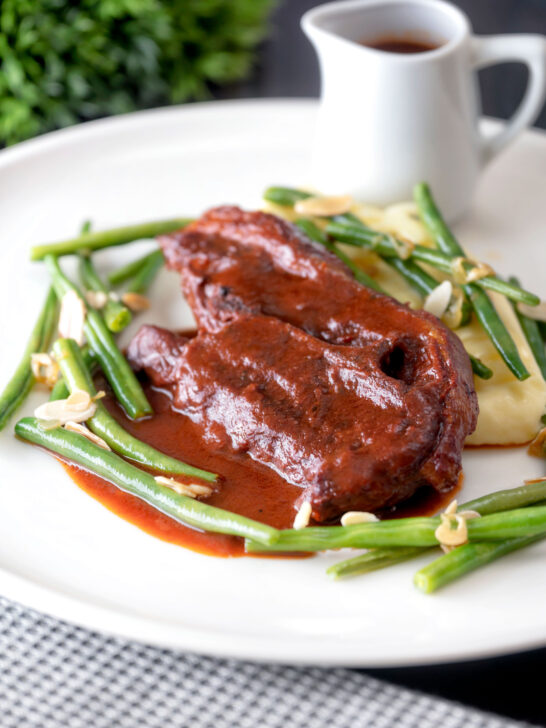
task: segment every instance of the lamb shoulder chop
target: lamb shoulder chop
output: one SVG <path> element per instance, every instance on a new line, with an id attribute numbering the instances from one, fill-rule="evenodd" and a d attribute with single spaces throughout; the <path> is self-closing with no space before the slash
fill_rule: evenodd
<path id="1" fill-rule="evenodd" d="M 272 215 L 225 207 L 213 209 L 186 229 L 159 239 L 168 265 L 181 273 L 182 287 L 197 320 L 199 335 L 189 343 L 164 331 L 147 327 L 138 334 L 128 353 L 135 368 L 144 368 L 156 384 L 171 388 L 177 408 L 203 423 L 207 436 L 244 451 L 305 489 L 304 498 L 311 501 L 314 519 L 322 522 L 350 509 L 376 510 L 408 498 L 422 484 L 441 490 L 451 489 L 459 477 L 463 439 L 475 429 L 478 408 L 469 361 L 460 341 L 440 321 L 424 312 L 416 312 L 355 282 L 350 271 L 337 258 L 302 235 L 297 228 Z"/>

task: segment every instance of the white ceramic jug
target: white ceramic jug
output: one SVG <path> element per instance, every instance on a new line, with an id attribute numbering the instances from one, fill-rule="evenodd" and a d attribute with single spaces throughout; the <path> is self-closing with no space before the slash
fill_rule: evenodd
<path id="1" fill-rule="evenodd" d="M 326 4 L 310 10 L 302 17 L 302 27 L 318 53 L 322 79 L 322 93 L 313 154 L 313 184 L 323 192 L 333 194 L 350 193 L 370 203 L 385 204 L 410 198 L 414 183 L 428 181 L 447 218 L 453 220 L 461 216 L 470 204 L 479 173 L 487 163 L 536 118 L 544 101 L 546 90 L 546 39 L 540 35 L 472 36 L 469 21 L 456 7 L 442 0 L 346 0 Z M 492 136 L 484 136 L 479 129 L 479 104 L 475 69 L 508 60 L 525 62 L 530 72 L 526 93 L 516 113 L 503 129 Z M 438 47 L 421 53 L 405 54 L 377 50 L 362 44 L 387 37 L 420 39 Z"/>

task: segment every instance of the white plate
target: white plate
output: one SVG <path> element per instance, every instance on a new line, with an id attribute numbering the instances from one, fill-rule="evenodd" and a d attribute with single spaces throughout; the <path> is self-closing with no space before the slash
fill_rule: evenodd
<path id="1" fill-rule="evenodd" d="M 423 596 L 412 587 L 412 576 L 423 560 L 344 582 L 333 583 L 323 573 L 337 555 L 299 561 L 210 558 L 158 541 L 115 516 L 76 487 L 55 461 L 36 449 L 15 440 L 9 428 L 0 435 L 2 474 L 0 485 L 0 593 L 42 611 L 99 630 L 185 650 L 259 660 L 367 666 L 391 666 L 477 658 L 546 644 L 546 582 L 543 577 L 546 543 L 507 558 L 432 596 Z M 217 102 L 138 114 L 92 123 L 34 140 L 0 153 L 1 269 L 0 305 L 3 341 L 0 380 L 5 381 L 19 355 L 45 291 L 48 280 L 43 265 L 28 262 L 29 244 L 72 236 L 85 218 L 91 217 L 97 229 L 135 221 L 198 213 L 207 207 L 226 202 L 258 207 L 262 189 L 271 184 L 307 184 L 308 145 L 316 104 L 306 101 Z M 544 183 L 546 176 L 546 136 L 529 132 L 485 174 L 472 218 L 458 228 L 465 245 L 506 273 L 516 273 L 533 290 L 544 290 L 546 222 Z M 543 463 L 526 455 L 523 448 L 465 452 L 465 498 L 520 483 L 523 478 L 543 474 Z M 183 314 L 176 275 L 165 273 L 152 292 L 157 306 L 145 319 L 177 326 Z M 127 252 L 120 249 L 101 254 L 120 261 Z M 31 412 L 36 397 L 24 409 Z M 173 313 L 164 314 L 171 301 Z"/>

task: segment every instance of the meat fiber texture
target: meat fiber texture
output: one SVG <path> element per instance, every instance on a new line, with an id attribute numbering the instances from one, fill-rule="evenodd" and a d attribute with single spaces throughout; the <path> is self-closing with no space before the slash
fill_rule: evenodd
<path id="1" fill-rule="evenodd" d="M 442 492 L 454 488 L 459 478 L 463 442 L 476 426 L 478 408 L 469 359 L 458 338 L 433 315 L 411 309 L 356 282 L 348 268 L 326 249 L 306 238 L 296 227 L 270 214 L 223 207 L 212 210 L 185 229 L 158 239 L 169 267 L 181 274 L 182 288 L 198 323 L 198 336 L 189 340 L 157 327 L 143 326 L 129 347 L 129 358 L 135 369 L 144 369 L 155 384 L 171 390 L 175 407 L 202 425 L 204 435 L 214 447 L 231 447 L 274 469 L 288 481 L 303 487 L 302 500 L 310 501 L 316 522 L 332 520 L 347 510 L 379 511 L 405 500 L 424 484 Z"/>

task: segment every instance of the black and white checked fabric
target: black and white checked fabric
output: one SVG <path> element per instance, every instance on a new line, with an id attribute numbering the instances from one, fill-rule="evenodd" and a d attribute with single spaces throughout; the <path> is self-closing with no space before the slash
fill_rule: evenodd
<path id="1" fill-rule="evenodd" d="M 521 728 L 524 724 L 506 720 L 392 685 L 349 670 L 269 666 L 184 654 L 104 636 L 42 615 L 0 598 L 0 728 L 439 728 Z"/>

